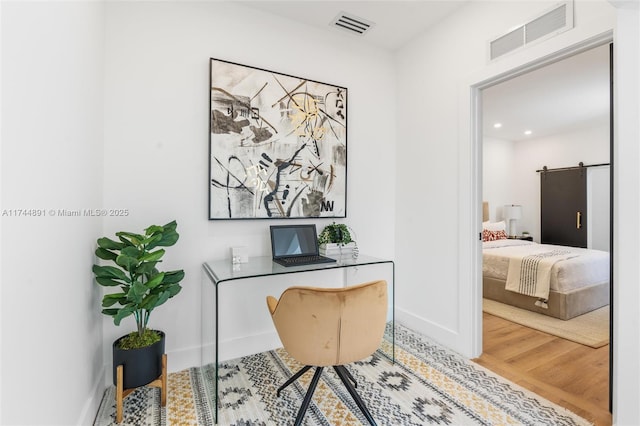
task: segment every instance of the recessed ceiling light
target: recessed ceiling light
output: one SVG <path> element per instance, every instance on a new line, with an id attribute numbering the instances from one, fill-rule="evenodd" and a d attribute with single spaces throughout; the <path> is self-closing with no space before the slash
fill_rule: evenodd
<path id="1" fill-rule="evenodd" d="M 501 128 L 502 126 L 502 124 L 500 123 L 496 123 L 492 126 L 495 128 Z"/>
<path id="2" fill-rule="evenodd" d="M 526 135 L 531 135 L 532 133 L 532 131 L 530 130 L 525 130 L 524 133 Z"/>

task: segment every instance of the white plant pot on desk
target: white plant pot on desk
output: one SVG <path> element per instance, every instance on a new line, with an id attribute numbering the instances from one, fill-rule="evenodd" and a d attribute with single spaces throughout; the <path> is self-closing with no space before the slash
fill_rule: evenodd
<path id="1" fill-rule="evenodd" d="M 343 255 L 348 254 L 352 254 L 356 247 L 356 242 L 351 242 L 347 244 L 335 243 L 329 243 L 321 244 L 319 248 L 319 253 L 326 256 Z"/>

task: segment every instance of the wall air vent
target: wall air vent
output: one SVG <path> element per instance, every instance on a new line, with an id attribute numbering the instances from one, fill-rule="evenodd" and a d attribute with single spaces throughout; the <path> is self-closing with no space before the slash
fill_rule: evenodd
<path id="1" fill-rule="evenodd" d="M 563 4 L 549 12 L 537 18 L 525 25 L 525 31 L 526 39 L 525 43 L 529 43 L 551 33 L 563 29 L 567 24 L 567 4 Z"/>
<path id="2" fill-rule="evenodd" d="M 513 29 L 509 33 L 500 36 L 494 39 L 489 42 L 489 55 L 491 60 L 495 59 L 508 53 L 524 47 L 530 43 L 547 39 L 573 28 L 573 0 L 559 3 L 534 19 Z"/>
<path id="3" fill-rule="evenodd" d="M 494 59 L 505 54 L 523 46 L 524 46 L 524 26 L 522 26 L 498 38 L 491 42 L 490 47 L 491 51 L 490 54 L 492 59 Z"/>
<path id="4" fill-rule="evenodd" d="M 340 12 L 333 20 L 330 25 L 347 32 L 358 35 L 363 35 L 372 28 L 375 24 L 372 22 L 354 15 L 347 14 L 346 12 Z"/>

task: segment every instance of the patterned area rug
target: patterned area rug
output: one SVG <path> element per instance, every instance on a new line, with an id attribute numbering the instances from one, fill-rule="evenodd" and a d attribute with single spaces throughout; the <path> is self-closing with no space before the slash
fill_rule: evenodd
<path id="1" fill-rule="evenodd" d="M 396 325 L 396 364 L 378 353 L 367 359 L 347 366 L 357 382 L 357 389 L 379 425 L 419 426 L 428 424 L 449 425 L 586 425 L 591 424 L 567 410 L 537 396 L 404 327 Z M 219 424 L 227 426 L 264 426 L 292 424 L 312 376 L 312 369 L 276 397 L 276 388 L 301 367 L 282 349 L 248 356 L 224 363 L 220 368 L 221 390 Z M 207 366 L 171 373 L 168 378 L 167 408 L 161 408 L 159 388 L 139 388 L 125 399 L 123 425 L 213 425 L 213 367 Z M 303 423 L 308 426 L 342 426 L 368 424 L 332 369 L 325 369 Z M 95 421 L 96 426 L 115 425 L 115 389 L 111 387 L 106 390 Z M 384 341 L 387 350 L 391 343 Z"/>

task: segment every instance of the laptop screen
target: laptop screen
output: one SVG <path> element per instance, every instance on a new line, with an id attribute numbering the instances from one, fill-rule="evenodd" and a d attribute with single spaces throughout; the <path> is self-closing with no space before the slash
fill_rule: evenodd
<path id="1" fill-rule="evenodd" d="M 272 250 L 273 258 L 312 255 L 318 254 L 317 237 L 315 224 L 309 224 L 307 225 L 294 225 L 270 226 Z"/>

